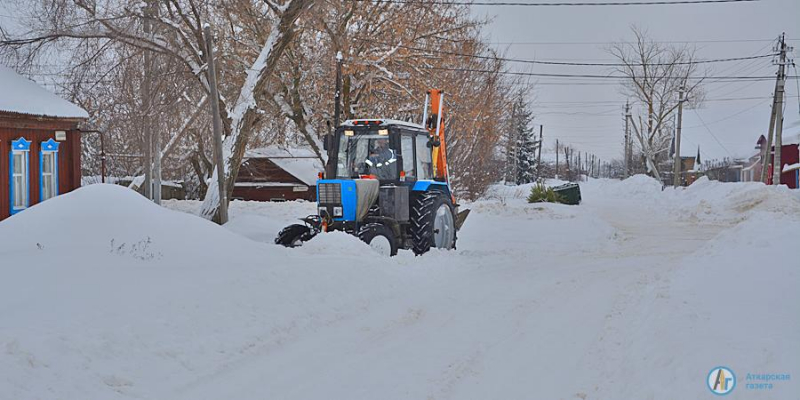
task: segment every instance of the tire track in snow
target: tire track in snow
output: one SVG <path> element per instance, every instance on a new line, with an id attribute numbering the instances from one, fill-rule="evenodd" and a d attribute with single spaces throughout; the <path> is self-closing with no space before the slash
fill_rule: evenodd
<path id="1" fill-rule="evenodd" d="M 681 267 L 681 260 L 690 256 L 707 242 L 731 225 L 723 224 L 677 221 L 665 215 L 631 212 L 637 208 L 630 204 L 623 206 L 607 204 L 598 209 L 598 215 L 621 231 L 626 237 L 616 258 L 634 261 L 633 277 L 619 293 L 613 307 L 605 317 L 606 321 L 592 350 L 586 354 L 585 360 L 591 367 L 585 376 L 591 376 L 585 388 L 575 395 L 583 399 L 599 398 L 606 388 L 628 384 L 625 374 L 619 374 L 625 369 L 623 351 L 626 344 L 623 338 L 640 330 L 647 320 L 646 313 L 653 308 L 651 304 L 668 299 L 671 279 Z M 621 214 L 629 218 L 620 219 Z"/>

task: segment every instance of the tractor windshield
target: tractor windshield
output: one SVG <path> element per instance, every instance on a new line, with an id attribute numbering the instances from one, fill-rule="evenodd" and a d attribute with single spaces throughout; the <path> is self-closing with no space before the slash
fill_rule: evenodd
<path id="1" fill-rule="evenodd" d="M 340 138 L 337 167 L 337 178 L 356 178 L 362 175 L 373 175 L 382 180 L 392 180 L 397 179 L 397 156 L 395 150 L 391 149 L 389 143 L 389 137 L 385 135 L 372 134 L 348 135 L 343 134 Z"/>

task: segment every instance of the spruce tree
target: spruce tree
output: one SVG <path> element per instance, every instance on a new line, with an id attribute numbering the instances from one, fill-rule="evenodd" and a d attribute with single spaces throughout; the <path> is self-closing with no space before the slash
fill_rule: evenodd
<path id="1" fill-rule="evenodd" d="M 512 125 L 513 135 L 515 141 L 513 158 L 516 165 L 514 169 L 516 173 L 515 179 L 517 184 L 531 183 L 535 178 L 537 165 L 536 164 L 536 157 L 537 145 L 532 125 L 533 115 L 526 100 L 523 96 L 519 96 L 514 105 L 514 109 Z"/>

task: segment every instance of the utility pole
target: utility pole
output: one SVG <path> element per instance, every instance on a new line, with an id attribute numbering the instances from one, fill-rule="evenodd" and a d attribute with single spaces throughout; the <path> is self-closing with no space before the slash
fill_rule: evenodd
<path id="1" fill-rule="evenodd" d="M 629 174 L 629 161 L 630 157 L 629 153 L 630 145 L 630 134 L 629 123 L 631 114 L 630 113 L 630 105 L 628 101 L 626 101 L 625 110 L 625 126 L 624 149 L 623 172 L 623 179 L 628 178 Z"/>
<path id="2" fill-rule="evenodd" d="M 341 111 L 342 77 L 342 71 L 343 57 L 341 51 L 337 51 L 336 58 L 336 71 L 335 94 L 334 117 L 334 129 L 338 129 L 340 125 Z M 325 168 L 325 177 L 329 179 L 335 177 L 335 166 L 332 161 L 332 157 L 328 153 L 328 159 Z M 333 148 L 333 136 L 329 135 L 325 138 L 326 142 L 326 146 L 329 151 Z"/>
<path id="3" fill-rule="evenodd" d="M 225 183 L 225 173 L 222 144 L 222 124 L 219 107 L 219 96 L 216 77 L 216 70 L 213 49 L 213 42 L 210 25 L 206 24 L 204 28 L 205 43 L 208 67 L 207 70 L 207 77 L 210 89 L 210 97 L 213 125 L 213 131 L 214 157 L 216 165 L 217 179 L 219 194 L 219 224 L 222 225 L 228 221 L 228 212 L 227 189 Z"/>
<path id="4" fill-rule="evenodd" d="M 559 159 L 559 142 L 557 138 L 556 142 L 556 146 L 555 151 L 556 152 L 555 169 L 554 178 L 557 179 L 558 179 L 558 175 Z"/>
<path id="5" fill-rule="evenodd" d="M 148 123 L 152 144 L 151 156 L 153 157 L 153 166 L 152 177 L 153 181 L 152 192 L 154 202 L 159 205 L 161 204 L 162 196 L 162 172 L 161 165 L 162 161 L 161 154 L 161 143 L 160 126 L 156 126 L 155 131 L 153 128 L 153 118 L 148 118 L 150 122 Z M 149 6 L 151 9 L 149 13 L 150 16 L 157 16 L 158 9 L 154 2 L 151 2 Z M 152 51 L 146 51 L 146 55 L 150 55 L 151 59 L 147 67 L 149 71 L 153 66 Z M 150 26 L 151 33 L 150 34 L 152 37 L 152 26 Z"/>
<path id="6" fill-rule="evenodd" d="M 152 57 L 151 51 L 145 49 L 144 54 L 144 64 L 143 79 L 141 88 L 143 116 L 142 124 L 144 140 L 144 193 L 145 197 L 151 200 L 153 199 L 153 184 L 152 180 L 153 158 L 153 147 L 151 119 L 152 108 L 151 99 Z M 152 32 L 152 22 L 150 18 L 152 10 L 152 1 L 148 0 L 143 10 L 144 14 L 143 29 L 145 37 L 149 38 Z"/>
<path id="7" fill-rule="evenodd" d="M 776 112 L 776 100 L 778 81 L 776 78 L 776 85 L 773 100 L 769 125 L 767 136 L 766 148 L 764 152 L 764 158 L 762 161 L 762 165 L 760 179 L 761 183 L 768 184 L 768 167 L 771 162 L 771 156 L 773 141 L 773 136 L 775 124 Z"/>
<path id="8" fill-rule="evenodd" d="M 783 116 L 783 105 L 786 75 L 785 71 L 787 63 L 786 57 L 787 51 L 787 46 L 785 42 L 785 33 L 782 33 L 779 40 L 779 52 L 780 50 L 779 61 L 778 82 L 775 96 L 776 100 L 775 105 L 775 153 L 773 165 L 773 185 L 779 185 L 781 180 L 782 168 L 781 152 L 782 142 Z"/>
<path id="9" fill-rule="evenodd" d="M 682 105 L 685 100 L 684 98 L 685 90 L 683 83 L 679 89 L 679 98 L 676 133 L 675 140 L 675 148 L 673 172 L 673 186 L 676 188 L 681 185 L 681 179 L 682 161 L 680 155 L 681 138 L 682 116 Z"/>
<path id="10" fill-rule="evenodd" d="M 343 57 L 341 51 L 338 51 L 336 55 L 336 71 L 335 94 L 334 119 L 334 128 L 338 128 L 340 124 L 341 108 L 342 75 L 342 65 Z"/>
<path id="11" fill-rule="evenodd" d="M 543 125 L 540 125 L 540 130 L 539 145 L 537 159 L 537 181 L 541 176 L 542 167 L 541 164 L 541 156 L 543 144 Z"/>

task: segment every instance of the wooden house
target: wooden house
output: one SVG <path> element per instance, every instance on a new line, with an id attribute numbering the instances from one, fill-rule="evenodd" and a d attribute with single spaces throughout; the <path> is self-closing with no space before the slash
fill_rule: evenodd
<path id="1" fill-rule="evenodd" d="M 304 149 L 289 149 L 276 146 L 272 146 L 248 151 L 245 155 L 234 186 L 233 199 L 260 201 L 278 201 L 301 200 L 316 201 L 316 182 L 319 172 L 323 171 L 324 167 L 323 163 L 317 155 L 312 151 Z"/>
<path id="2" fill-rule="evenodd" d="M 38 203 L 80 187 L 81 181 L 81 151 L 78 124 L 88 118 L 87 112 L 4 66 L 0 66 L 0 86 L 4 90 L 0 100 L 0 220 L 22 211 Z"/>

